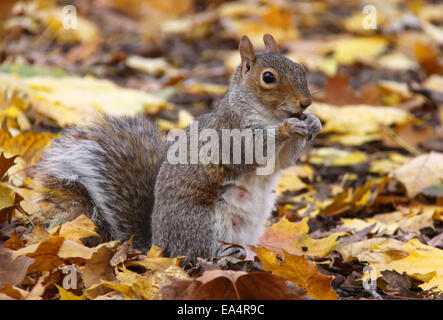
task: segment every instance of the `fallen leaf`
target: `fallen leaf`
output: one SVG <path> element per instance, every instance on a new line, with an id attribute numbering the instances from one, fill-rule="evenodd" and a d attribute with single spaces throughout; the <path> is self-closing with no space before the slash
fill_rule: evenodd
<path id="1" fill-rule="evenodd" d="M 58 256 L 58 252 L 64 241 L 64 238 L 57 236 L 52 236 L 41 242 L 20 249 L 13 252 L 13 258 L 23 255 L 30 257 L 35 259 L 35 261 L 29 268 L 27 273 L 32 273 L 38 271 L 49 271 L 63 264 L 63 260 Z"/>
<path id="2" fill-rule="evenodd" d="M 20 249 L 26 246 L 26 244 L 21 238 L 21 237 L 16 234 L 15 231 L 15 229 L 8 240 L 4 242 L 4 246 L 15 250 Z"/>
<path id="3" fill-rule="evenodd" d="M 2 179 L 6 172 L 15 164 L 14 161 L 17 157 L 18 156 L 13 156 L 9 158 L 6 158 L 2 152 L 0 155 L 0 179 Z"/>
<path id="4" fill-rule="evenodd" d="M 103 245 L 98 248 L 93 254 L 92 256 L 81 270 L 83 282 L 84 282 L 85 288 L 88 288 L 95 284 L 100 283 L 101 280 L 110 281 L 115 281 L 115 275 L 113 270 L 109 262 L 110 262 L 113 253 L 110 249 Z M 105 292 L 100 293 L 104 294 Z"/>
<path id="5" fill-rule="evenodd" d="M 167 106 L 166 100 L 160 97 L 134 89 L 121 88 L 108 80 L 103 80 L 90 77 L 84 77 L 66 76 L 58 78 L 39 76 L 21 78 L 17 76 L 3 73 L 0 73 L 0 86 L 20 91 L 33 106 L 37 112 L 41 113 L 56 121 L 57 124 L 61 126 L 76 124 L 89 118 L 97 117 L 97 111 L 111 115 L 126 115 L 133 116 L 141 112 L 152 113 L 156 113 Z"/>
<path id="6" fill-rule="evenodd" d="M 77 242 L 71 240 L 65 239 L 60 247 L 58 252 L 57 253 L 58 257 L 64 260 L 66 259 L 73 258 L 80 258 L 86 260 L 87 260 L 91 259 L 96 249 L 87 247 L 86 246 Z"/>
<path id="7" fill-rule="evenodd" d="M 412 117 L 407 111 L 392 107 L 383 107 L 363 105 L 347 105 L 339 107 L 321 103 L 318 103 L 308 108 L 308 112 L 317 116 L 325 123 L 323 127 L 322 133 L 331 133 L 330 140 L 336 143 L 340 143 L 346 145 L 359 145 L 366 142 L 382 139 L 381 127 L 386 126 L 390 126 L 396 124 L 402 124 L 410 121 Z M 366 116 L 361 117 L 362 113 Z"/>
<path id="8" fill-rule="evenodd" d="M 29 267 L 35 262 L 35 259 L 23 255 L 13 258 L 12 252 L 14 251 L 3 247 L 0 247 L 0 283 L 7 283 L 11 285 L 16 285 L 20 284 L 26 275 Z"/>
<path id="9" fill-rule="evenodd" d="M 60 236 L 65 238 L 65 239 L 74 241 L 80 243 L 82 243 L 80 239 L 96 236 L 100 236 L 95 232 L 96 226 L 86 215 L 82 214 L 75 219 L 74 220 L 63 223 L 60 228 L 59 233 Z M 52 235 L 58 228 L 58 227 L 49 231 Z"/>
<path id="10" fill-rule="evenodd" d="M 333 53 L 334 58 L 341 64 L 346 65 L 350 65 L 358 61 L 362 61 L 373 60 L 385 50 L 389 43 L 387 40 L 381 37 L 356 37 L 354 38 L 349 38 L 339 39 L 330 43 L 329 45 Z"/>
<path id="11" fill-rule="evenodd" d="M 418 239 L 413 239 L 406 243 L 401 242 L 393 239 L 381 238 L 374 238 L 349 245 L 338 249 L 345 259 L 356 258 L 360 261 L 368 263 L 377 278 L 381 276 L 381 272 L 387 270 L 394 270 L 401 274 L 404 272 L 409 276 L 424 283 L 418 286 L 424 290 L 435 290 L 438 292 L 443 292 L 443 273 L 440 271 L 443 270 L 443 250 L 422 244 Z M 369 269 L 364 275 L 362 279 L 369 277 Z"/>
<path id="12" fill-rule="evenodd" d="M 257 272 L 248 273 L 240 271 L 220 270 L 213 270 L 209 271 L 205 271 L 202 276 L 193 281 L 185 280 L 177 280 L 166 286 L 162 287 L 161 291 L 164 299 L 183 300 L 254 300 L 258 299 L 269 300 L 294 299 L 303 299 L 291 288 L 287 285 L 285 280 L 269 273 Z"/>
<path id="13" fill-rule="evenodd" d="M 367 162 L 368 158 L 366 154 L 362 152 L 358 151 L 352 152 L 336 148 L 328 147 L 324 147 L 320 148 L 315 148 L 311 149 L 309 156 L 309 162 L 313 164 L 320 164 L 328 166 L 351 166 L 362 163 Z"/>
<path id="14" fill-rule="evenodd" d="M 296 166 L 283 170 L 282 171 L 280 179 L 279 179 L 276 187 L 277 195 L 280 196 L 286 191 L 297 191 L 305 188 L 308 186 L 299 178 L 303 176 L 307 177 L 312 175 L 312 169 L 308 166 L 303 167 L 301 166 Z"/>
<path id="15" fill-rule="evenodd" d="M 414 197 L 423 190 L 432 185 L 437 179 L 441 179 L 443 176 L 443 153 L 432 152 L 430 153 L 424 154 L 414 158 L 399 168 L 394 171 L 395 178 L 405 185 L 407 192 L 410 197 Z"/>
<path id="16" fill-rule="evenodd" d="M 270 271 L 275 274 L 295 283 L 296 284 L 307 291 L 307 295 L 310 295 L 316 299 L 321 300 L 337 300 L 338 296 L 331 286 L 333 277 L 324 275 L 318 272 L 318 269 L 315 263 L 308 261 L 304 256 L 291 254 L 284 252 L 282 259 L 283 260 L 277 259 L 277 254 L 263 247 L 257 247 L 253 248 L 257 253 L 258 258 L 263 264 L 262 268 L 266 271 Z"/>
<path id="17" fill-rule="evenodd" d="M 280 221 L 267 228 L 263 236 L 260 237 L 259 242 L 260 245 L 279 252 L 283 250 L 295 254 L 304 254 L 316 257 L 323 257 L 329 253 L 335 246 L 339 244 L 336 239 L 345 233 L 340 233 L 332 234 L 325 238 L 319 239 L 313 239 L 307 235 L 309 228 L 307 223 L 308 219 L 304 217 L 302 221 L 295 223 L 291 222 L 284 217 Z"/>
<path id="18" fill-rule="evenodd" d="M 62 287 L 56 284 L 55 285 L 58 290 L 60 295 L 60 299 L 58 300 L 86 300 L 86 298 L 84 295 L 80 296 L 78 296 L 66 290 Z"/>

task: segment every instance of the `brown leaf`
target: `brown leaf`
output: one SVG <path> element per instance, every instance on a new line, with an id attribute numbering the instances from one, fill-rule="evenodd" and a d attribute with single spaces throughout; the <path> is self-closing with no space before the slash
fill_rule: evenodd
<path id="1" fill-rule="evenodd" d="M 298 300 L 303 298 L 296 293 L 296 289 L 289 286 L 284 279 L 269 273 L 259 272 L 248 273 L 239 271 L 210 270 L 212 271 L 205 271 L 203 275 L 195 280 L 191 281 L 183 280 L 176 280 L 170 285 L 164 286 L 161 290 L 163 299 L 180 300 L 245 300 L 243 299 L 252 300 L 258 299 L 269 300 L 294 299 Z"/>
<path id="2" fill-rule="evenodd" d="M 115 276 L 112 266 L 111 268 L 110 261 L 112 256 L 112 252 L 108 247 L 102 246 L 95 252 L 90 260 L 86 264 L 82 270 L 82 277 L 85 287 L 87 288 L 103 280 L 113 281 L 115 280 Z M 101 294 L 105 294 L 104 290 Z"/>
<path id="3" fill-rule="evenodd" d="M 42 242 L 52 236 L 52 234 L 50 233 L 37 222 L 36 226 L 33 228 L 32 233 L 31 235 L 26 235 L 24 236 L 28 246 L 31 245 Z"/>
<path id="4" fill-rule="evenodd" d="M 10 239 L 9 239 L 3 244 L 7 247 L 15 250 L 23 248 L 26 245 L 24 241 L 13 231 L 13 232 L 11 235 Z"/>
<path id="5" fill-rule="evenodd" d="M 141 255 L 141 251 L 133 248 L 132 243 L 133 236 L 129 240 L 125 241 L 121 247 L 114 255 L 110 261 L 110 265 L 114 267 L 128 260 L 134 259 L 136 257 L 140 255 Z"/>
<path id="6" fill-rule="evenodd" d="M 14 161 L 17 157 L 18 156 L 13 156 L 9 158 L 7 158 L 5 157 L 3 151 L 0 155 L 0 180 L 2 179 L 4 175 L 8 170 L 11 167 L 15 164 Z"/>
<path id="7" fill-rule="evenodd" d="M 35 259 L 23 255 L 17 257 L 14 259 L 12 254 L 14 251 L 0 246 L 0 283 L 7 283 L 12 285 L 16 285 L 20 284 L 26 275 L 29 267 L 31 265 L 35 262 Z"/>
<path id="8" fill-rule="evenodd" d="M 92 42 L 83 43 L 76 46 L 69 50 L 69 51 L 66 55 L 65 62 L 69 64 L 80 62 L 86 60 L 94 55 L 97 51 L 99 47 L 97 41 L 90 41 Z"/>
<path id="9" fill-rule="evenodd" d="M 384 270 L 386 271 L 381 271 L 382 277 L 385 283 L 381 284 L 382 289 L 387 293 L 397 293 L 403 296 L 415 296 L 416 294 L 410 290 L 411 288 L 411 283 L 408 277 L 406 271 L 401 274 L 396 271 Z"/>
<path id="10" fill-rule="evenodd" d="M 405 143 L 414 148 L 417 148 L 420 144 L 437 137 L 435 130 L 431 127 L 427 127 L 419 128 L 415 126 L 413 122 L 402 124 L 398 125 L 396 129 L 396 135 L 393 137 L 386 135 L 383 138 L 383 143 L 388 146 L 395 148 L 399 148 L 404 147 Z"/>
<path id="11" fill-rule="evenodd" d="M 7 283 L 2 283 L 4 284 L 0 284 L 0 295 L 5 295 L 13 299 L 19 300 L 24 299 L 24 298 L 28 293 L 28 292 L 24 290 L 17 287 L 11 285 Z"/>
<path id="12" fill-rule="evenodd" d="M 381 91 L 374 84 L 369 84 L 359 88 L 358 90 L 354 90 L 349 87 L 349 77 L 338 72 L 336 75 L 328 79 L 328 80 L 323 93 L 320 99 L 323 102 L 335 105 L 361 104 L 374 105 L 380 105 L 381 101 Z"/>
<path id="13" fill-rule="evenodd" d="M 336 75 L 328 79 L 328 81 L 324 89 L 324 98 L 323 102 L 324 102 L 336 105 L 357 104 L 359 103 L 358 99 L 355 96 L 354 92 L 350 89 L 348 84 L 349 82 L 349 77 L 343 74 L 337 73 Z"/>

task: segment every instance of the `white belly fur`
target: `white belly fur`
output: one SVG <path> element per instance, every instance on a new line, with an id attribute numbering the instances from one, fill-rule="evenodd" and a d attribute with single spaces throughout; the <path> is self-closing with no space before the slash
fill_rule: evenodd
<path id="1" fill-rule="evenodd" d="M 243 176 L 240 180 L 230 183 L 215 208 L 217 224 L 221 224 L 223 228 L 215 228 L 221 233 L 217 236 L 221 241 L 243 245 L 252 245 L 256 244 L 259 237 L 264 233 L 266 221 L 269 218 L 274 205 L 276 196 L 274 188 L 280 175 L 280 170 L 270 175 L 265 175 L 259 176 L 254 173 Z"/>

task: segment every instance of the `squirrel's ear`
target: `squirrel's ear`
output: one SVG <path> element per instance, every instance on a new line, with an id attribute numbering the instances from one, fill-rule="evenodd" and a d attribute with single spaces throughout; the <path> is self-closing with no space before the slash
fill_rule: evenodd
<path id="1" fill-rule="evenodd" d="M 263 35 L 263 39 L 267 53 L 279 53 L 279 50 L 275 40 L 272 35 L 268 34 Z"/>
<path id="2" fill-rule="evenodd" d="M 240 39 L 239 49 L 241 57 L 241 64 L 242 72 L 245 73 L 249 71 L 256 60 L 256 57 L 254 48 L 251 42 L 248 37 L 245 35 Z"/>

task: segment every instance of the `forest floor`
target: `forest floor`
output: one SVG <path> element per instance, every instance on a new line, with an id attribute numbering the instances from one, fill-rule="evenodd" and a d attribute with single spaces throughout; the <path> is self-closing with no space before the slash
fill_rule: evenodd
<path id="1" fill-rule="evenodd" d="M 0 152 L 0 299 L 384 299 L 437 299 L 442 297 L 443 284 L 443 5 L 438 1 L 408 0 L 338 1 L 331 0 L 305 1 L 273 0 L 234 1 L 208 0 L 99 0 L 40 0 L 24 1 L 2 0 L 0 7 Z M 93 222 L 84 215 L 57 226 L 58 218 L 48 215 L 47 203 L 34 201 L 40 197 L 33 170 L 42 152 L 66 127 L 78 124 L 98 112 L 115 115 L 145 114 L 156 121 L 161 131 L 186 127 L 193 119 L 212 110 L 227 88 L 230 76 L 240 61 L 238 43 L 242 35 L 248 35 L 256 48 L 263 49 L 262 38 L 265 33 L 273 34 L 283 54 L 304 65 L 314 102 L 308 111 L 318 116 L 323 124 L 323 131 L 308 147 L 295 167 L 285 170 L 277 187 L 278 201 L 266 231 L 256 246 L 237 248 L 244 253 L 240 259 L 229 256 L 200 260 L 196 265 L 180 267 L 180 257 L 163 257 L 161 248 L 153 247 L 148 253 L 133 249 L 131 242 L 111 241 L 94 246 L 84 239 L 98 237 Z"/>

